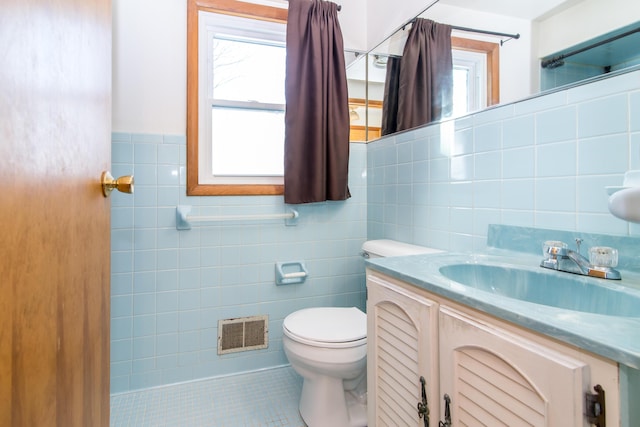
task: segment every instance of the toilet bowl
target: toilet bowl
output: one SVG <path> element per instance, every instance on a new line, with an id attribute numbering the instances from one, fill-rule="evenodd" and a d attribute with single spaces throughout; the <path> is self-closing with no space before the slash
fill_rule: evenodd
<path id="1" fill-rule="evenodd" d="M 349 308 L 322 307 L 299 310 L 285 317 L 283 325 L 283 345 L 284 351 L 293 369 L 304 378 L 299 407 L 300 414 L 309 427 L 363 427 L 367 425 L 366 388 L 367 321 L 365 313 L 354 307 Z M 438 250 L 386 239 L 365 241 L 362 254 L 366 258 L 385 257 L 440 252 Z"/>
<path id="2" fill-rule="evenodd" d="M 320 307 L 300 310 L 288 315 L 283 322 L 283 345 L 285 353 L 293 369 L 304 378 L 299 407 L 300 414 L 308 427 L 363 427 L 367 425 L 366 412 L 366 355 L 367 351 L 366 328 L 366 315 L 357 308 Z"/>

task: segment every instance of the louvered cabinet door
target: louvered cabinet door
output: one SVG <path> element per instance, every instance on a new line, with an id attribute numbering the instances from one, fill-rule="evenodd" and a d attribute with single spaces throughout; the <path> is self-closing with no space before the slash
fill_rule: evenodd
<path id="1" fill-rule="evenodd" d="M 437 349 L 437 304 L 431 300 L 405 290 L 390 281 L 374 274 L 368 274 L 367 279 L 368 299 L 367 304 L 368 332 L 368 423 L 369 427 L 402 426 L 424 426 L 424 420 L 419 418 L 417 407 L 422 395 L 420 376 L 424 377 L 426 381 L 425 389 L 428 401 L 437 404 L 436 398 L 438 394 Z M 437 408 L 431 406 L 431 425 L 437 425 Z"/>
<path id="2" fill-rule="evenodd" d="M 584 415 L 584 394 L 589 388 L 589 365 L 518 335 L 445 306 L 440 306 L 439 326 L 440 342 L 441 394 L 447 393 L 451 399 L 451 413 L 453 425 L 457 427 L 469 426 L 514 427 L 526 426 L 545 427 L 561 426 L 568 427 L 589 426 Z"/>

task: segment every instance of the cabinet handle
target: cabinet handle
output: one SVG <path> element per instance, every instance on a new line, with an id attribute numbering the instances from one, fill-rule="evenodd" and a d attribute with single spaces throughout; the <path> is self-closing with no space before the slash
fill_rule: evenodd
<path id="1" fill-rule="evenodd" d="M 596 427 L 606 427 L 605 395 L 605 392 L 601 385 L 597 384 L 594 388 L 595 394 L 585 393 L 586 411 L 586 415 L 588 422 Z"/>
<path id="2" fill-rule="evenodd" d="M 439 427 L 450 427 L 452 424 L 451 419 L 450 408 L 450 404 L 451 400 L 448 394 L 444 394 L 445 408 L 445 412 L 444 416 L 445 420 L 444 422 L 442 421 L 439 422 Z"/>
<path id="3" fill-rule="evenodd" d="M 429 412 L 425 386 L 426 382 L 425 378 L 422 375 L 420 378 L 422 399 L 421 402 L 418 402 L 417 406 L 419 418 L 422 418 L 424 422 L 424 427 L 429 427 Z"/>

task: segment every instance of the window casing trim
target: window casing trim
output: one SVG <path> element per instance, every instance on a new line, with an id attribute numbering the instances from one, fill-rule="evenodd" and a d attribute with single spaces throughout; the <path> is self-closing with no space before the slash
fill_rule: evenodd
<path id="1" fill-rule="evenodd" d="M 284 193 L 284 186 L 279 184 L 199 184 L 199 166 L 198 162 L 199 144 L 199 85 L 198 81 L 199 73 L 199 21 L 199 12 L 203 11 L 281 23 L 286 23 L 288 10 L 232 0 L 188 0 L 187 9 L 187 145 L 187 156 L 186 160 L 187 178 L 186 187 L 187 195 L 194 196 L 221 195 L 280 195 Z"/>
<path id="2" fill-rule="evenodd" d="M 487 106 L 495 105 L 499 103 L 500 98 L 499 71 L 499 44 L 471 39 L 456 37 L 451 37 L 452 49 L 464 50 L 486 54 L 487 64 L 487 88 L 486 92 L 487 100 Z"/>

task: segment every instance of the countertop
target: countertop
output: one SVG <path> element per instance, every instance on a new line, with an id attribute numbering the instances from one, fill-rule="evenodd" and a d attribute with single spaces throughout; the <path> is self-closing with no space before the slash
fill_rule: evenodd
<path id="1" fill-rule="evenodd" d="M 543 270 L 552 274 L 577 276 L 588 286 L 604 286 L 636 296 L 640 296 L 640 273 L 621 270 L 622 280 L 608 280 L 572 275 L 568 273 L 552 271 L 539 267 L 541 258 L 529 254 L 500 250 L 478 254 L 444 253 L 367 259 L 367 267 L 408 283 L 417 287 L 554 338 L 636 369 L 640 369 L 640 306 L 636 317 L 626 317 L 597 314 L 553 307 L 519 300 L 495 294 L 458 283 L 442 275 L 439 270 L 442 266 L 465 263 L 473 263 L 503 266 L 514 266 L 520 269 Z"/>

